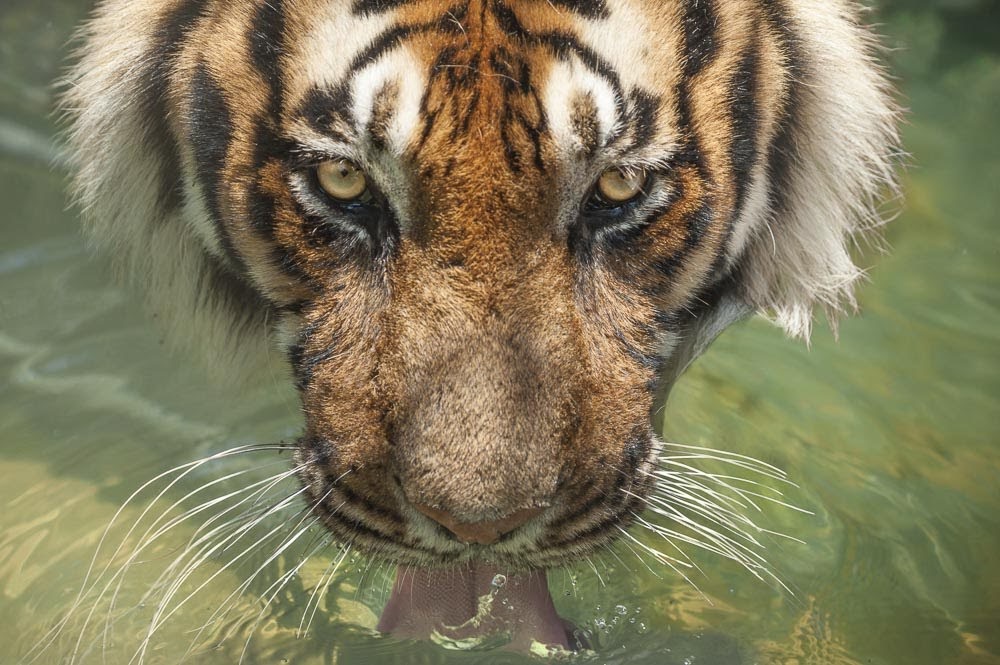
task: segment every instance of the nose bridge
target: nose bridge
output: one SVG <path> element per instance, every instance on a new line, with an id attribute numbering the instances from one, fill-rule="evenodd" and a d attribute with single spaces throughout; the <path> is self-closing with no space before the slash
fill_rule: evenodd
<path id="1" fill-rule="evenodd" d="M 424 252 L 437 258 L 440 264 L 465 268 L 467 278 L 485 282 L 501 278 L 504 273 L 530 271 L 541 254 L 552 250 L 554 211 L 541 194 L 542 187 L 538 183 L 521 182 L 503 167 L 495 164 L 466 164 L 461 168 L 453 170 L 449 176 L 428 182 L 419 219 L 415 221 L 413 239 Z"/>
<path id="2" fill-rule="evenodd" d="M 400 280 L 395 291 L 394 349 L 382 370 L 393 394 L 391 415 L 394 465 L 408 500 L 423 507 L 448 512 L 458 523 L 502 520 L 513 514 L 543 506 L 554 491 L 561 463 L 561 444 L 574 419 L 576 376 L 572 318 L 562 302 L 573 293 L 556 254 L 534 247 L 535 257 L 503 266 L 504 256 L 482 254 L 482 245 L 465 240 L 452 246 L 466 253 L 462 266 L 441 264 L 438 244 L 431 250 L 413 245 L 401 248 Z"/>

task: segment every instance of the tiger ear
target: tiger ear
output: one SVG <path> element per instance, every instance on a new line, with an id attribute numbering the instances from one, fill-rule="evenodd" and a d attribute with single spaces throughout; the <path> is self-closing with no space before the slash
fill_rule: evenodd
<path id="1" fill-rule="evenodd" d="M 901 154 L 897 129 L 899 114 L 887 76 L 875 57 L 878 47 L 875 37 L 860 23 L 837 16 L 844 3 L 821 0 L 794 4 L 797 37 L 787 56 L 791 88 L 785 119 L 772 147 L 764 174 L 768 203 L 756 220 L 740 220 L 753 230 L 737 264 L 739 294 L 752 309 L 770 319 L 795 338 L 809 339 L 815 309 L 822 308 L 834 329 L 839 315 L 857 310 L 854 287 L 864 273 L 851 256 L 861 246 L 880 247 L 877 230 L 882 220 L 878 204 L 898 191 L 894 174 Z"/>

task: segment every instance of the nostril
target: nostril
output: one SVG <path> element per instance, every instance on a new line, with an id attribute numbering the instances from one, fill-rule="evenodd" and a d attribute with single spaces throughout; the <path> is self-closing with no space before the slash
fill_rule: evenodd
<path id="1" fill-rule="evenodd" d="M 535 516 L 542 512 L 542 508 L 522 509 L 498 520 L 467 523 L 458 521 L 455 517 L 446 511 L 419 504 L 414 504 L 415 508 L 428 517 L 446 528 L 460 541 L 467 544 L 476 544 L 487 545 L 495 543 L 503 536 L 511 532 Z"/>

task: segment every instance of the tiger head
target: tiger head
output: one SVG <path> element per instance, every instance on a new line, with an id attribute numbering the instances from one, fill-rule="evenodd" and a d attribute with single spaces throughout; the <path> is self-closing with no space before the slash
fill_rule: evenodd
<path id="1" fill-rule="evenodd" d="M 584 554 L 610 540 L 643 506 L 658 445 L 649 420 L 654 403 L 723 328 L 752 312 L 767 314 L 794 336 L 806 336 L 816 303 L 832 314 L 853 305 L 852 285 L 860 274 L 848 251 L 853 238 L 873 222 L 873 204 L 892 181 L 895 111 L 868 36 L 847 0 L 263 0 L 251 2 L 111 0 L 97 12 L 67 95 L 77 190 L 93 237 L 147 284 L 152 306 L 188 341 L 235 365 L 260 356 L 262 345 L 279 344 L 287 353 L 307 423 L 294 461 L 314 511 L 336 536 L 399 562 L 447 566 L 480 557 L 511 567 L 547 567 Z"/>

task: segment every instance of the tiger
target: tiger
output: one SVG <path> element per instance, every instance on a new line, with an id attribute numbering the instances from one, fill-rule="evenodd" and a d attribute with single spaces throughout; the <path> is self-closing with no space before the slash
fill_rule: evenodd
<path id="1" fill-rule="evenodd" d="M 500 569 L 517 578 L 542 641 L 567 645 L 544 587 L 544 571 L 573 562 L 622 537 L 649 504 L 661 442 L 650 417 L 685 370 L 729 325 L 753 315 L 765 316 L 793 338 L 808 339 L 817 309 L 832 323 L 857 308 L 855 246 L 878 236 L 884 201 L 896 192 L 900 110 L 863 7 L 852 0 L 103 0 L 87 25 L 63 95 L 73 187 L 89 240 L 138 286 L 172 339 L 201 353 L 225 377 L 249 376 L 278 348 L 300 398 L 304 424 L 293 461 L 309 510 L 336 540 L 398 566 L 401 572 L 467 599 Z M 399 584 L 379 625 L 387 632 L 429 633 L 431 626 L 405 616 L 407 602 L 439 620 L 449 604 Z M 455 569 L 468 571 L 468 584 L 446 575 Z"/>

